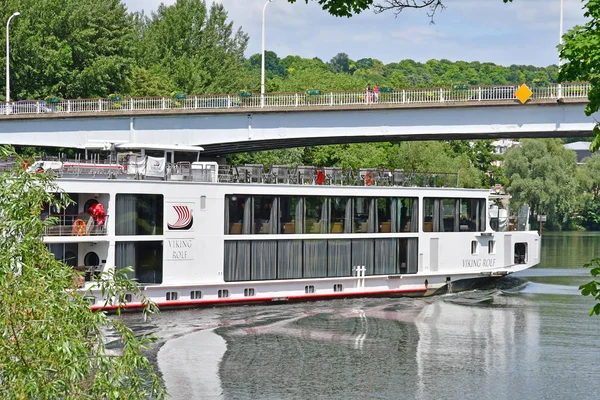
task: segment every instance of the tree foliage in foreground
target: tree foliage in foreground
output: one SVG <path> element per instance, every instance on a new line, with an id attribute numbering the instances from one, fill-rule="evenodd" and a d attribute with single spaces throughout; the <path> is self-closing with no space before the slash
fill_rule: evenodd
<path id="1" fill-rule="evenodd" d="M 61 199 L 49 192 L 58 190 L 47 174 L 30 174 L 20 168 L 3 173 L 0 193 L 0 399 L 140 399 L 165 397 L 165 391 L 153 367 L 142 352 L 153 341 L 152 337 L 136 338 L 131 330 L 116 318 L 109 318 L 104 312 L 92 312 L 83 294 L 77 290 L 78 277 L 70 266 L 56 260 L 42 240 L 44 228 L 56 222 L 53 218 L 41 221 L 40 212 L 44 203 L 57 207 L 65 206 L 69 200 L 65 196 Z M 126 270 L 104 274 L 98 283 L 109 298 L 116 298 L 121 304 L 125 291 L 141 295 L 138 285 L 125 278 Z M 122 349 L 118 354 L 106 348 L 105 338 L 107 334 L 118 337 L 122 344 Z M 12 149 L 0 146 L 0 158 L 15 154 Z M 147 311 L 152 311 L 152 305 L 148 304 Z M 16 155 L 17 162 L 23 161 Z"/>
<path id="2" fill-rule="evenodd" d="M 591 295 L 597 302 L 591 309 L 589 312 L 589 315 L 600 315 L 600 282 L 596 279 L 600 274 L 600 258 L 593 258 L 590 263 L 584 265 L 585 268 L 591 268 L 590 272 L 594 279 L 587 283 L 580 286 L 579 289 L 582 293 L 582 295 L 586 296 Z"/>
<path id="3" fill-rule="evenodd" d="M 305 2 L 314 1 L 319 3 L 324 10 L 335 16 L 342 17 L 349 17 L 362 12 L 372 7 L 376 13 L 388 11 L 393 11 L 397 15 L 402 11 L 406 9 L 427 9 L 429 17 L 433 19 L 436 12 L 445 8 L 446 0 L 305 0 Z M 298 0 L 287 0 L 291 3 L 295 3 Z M 503 0 L 506 3 L 514 1 L 512 0 Z"/>

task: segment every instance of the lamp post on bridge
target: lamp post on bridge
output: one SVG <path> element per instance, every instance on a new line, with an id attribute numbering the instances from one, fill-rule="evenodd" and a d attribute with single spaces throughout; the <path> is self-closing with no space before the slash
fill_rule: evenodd
<path id="1" fill-rule="evenodd" d="M 562 45 L 563 41 L 563 16 L 564 0 L 560 0 L 560 7 L 559 36 L 559 45 Z M 558 86 L 557 100 L 560 100 L 562 97 L 562 86 L 560 82 L 559 81 Z M 562 64 L 562 60 L 560 56 L 560 50 L 559 52 L 559 58 L 558 63 L 559 73 Z"/>
<path id="2" fill-rule="evenodd" d="M 264 5 L 263 9 L 262 20 L 262 41 L 261 74 L 261 107 L 264 107 L 265 80 L 265 13 L 267 5 L 274 0 L 267 0 Z"/>
<path id="3" fill-rule="evenodd" d="M 10 57 L 9 50 L 10 52 L 9 39 L 9 26 L 11 21 L 15 16 L 19 16 L 21 12 L 14 12 L 9 18 L 7 22 L 6 29 L 6 97 L 5 101 L 6 101 L 5 111 L 8 116 L 9 112 L 10 90 Z"/>

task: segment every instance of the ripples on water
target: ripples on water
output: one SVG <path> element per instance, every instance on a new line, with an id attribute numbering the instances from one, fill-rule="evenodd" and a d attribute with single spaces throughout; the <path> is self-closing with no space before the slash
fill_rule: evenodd
<path id="1" fill-rule="evenodd" d="M 420 299 L 353 299 L 281 305 L 201 309 L 162 312 L 149 323 L 136 323 L 136 316 L 130 315 L 124 317 L 138 330 L 155 332 L 162 338 L 156 358 L 173 399 L 523 399 L 551 399 L 590 398 L 597 385 L 595 349 L 600 346 L 600 319 L 586 316 L 592 300 L 580 296 L 577 287 L 589 278 L 588 271 L 580 267 L 566 268 L 548 264 L 500 281 L 490 290 Z"/>

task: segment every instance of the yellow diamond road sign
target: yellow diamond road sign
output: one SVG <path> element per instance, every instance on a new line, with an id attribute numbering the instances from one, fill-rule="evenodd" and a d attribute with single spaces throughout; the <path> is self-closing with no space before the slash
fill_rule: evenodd
<path id="1" fill-rule="evenodd" d="M 515 93 L 515 95 L 521 102 L 523 105 L 532 95 L 532 91 L 528 88 L 526 84 L 522 84 L 519 88 Z"/>

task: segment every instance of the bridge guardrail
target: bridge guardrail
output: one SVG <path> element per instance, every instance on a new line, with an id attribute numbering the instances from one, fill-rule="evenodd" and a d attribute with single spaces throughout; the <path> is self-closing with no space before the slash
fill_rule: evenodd
<path id="1" fill-rule="evenodd" d="M 139 112 L 177 110 L 255 108 L 277 108 L 354 106 L 378 104 L 400 105 L 405 104 L 433 104 L 459 102 L 480 102 L 515 99 L 514 92 L 518 89 L 519 85 L 499 85 L 495 86 L 462 87 L 458 88 L 447 87 L 423 89 L 416 88 L 396 89 L 379 93 L 377 100 L 372 91 L 333 91 L 310 95 L 304 92 L 292 93 L 267 93 L 262 100 L 260 94 L 245 96 L 229 94 L 186 96 L 185 98 L 175 99 L 171 97 L 123 97 L 118 100 L 110 99 L 76 99 L 55 101 L 50 104 L 40 100 L 27 100 L 0 104 L 0 117 L 15 114 L 80 113 L 129 112 Z M 533 93 L 531 100 L 586 99 L 590 88 L 590 83 L 564 83 L 544 86 L 529 86 Z"/>

